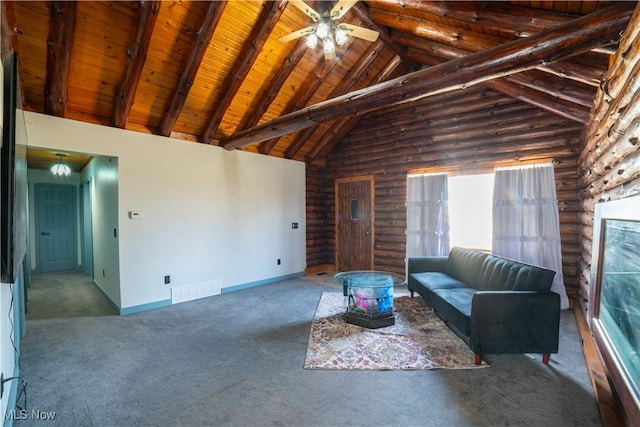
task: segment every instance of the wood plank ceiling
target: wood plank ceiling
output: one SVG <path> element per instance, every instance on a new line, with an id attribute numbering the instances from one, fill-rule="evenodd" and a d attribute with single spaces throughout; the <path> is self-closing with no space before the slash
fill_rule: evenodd
<path id="1" fill-rule="evenodd" d="M 98 124 L 288 158 L 320 163 L 366 111 L 384 107 L 384 100 L 347 114 L 334 114 L 314 121 L 317 104 L 332 106 L 331 100 L 351 92 L 370 93 L 372 86 L 421 69 L 432 81 L 439 73 L 424 70 L 442 63 L 486 52 L 481 58 L 491 58 L 493 48 L 514 40 L 528 39 L 539 32 L 595 12 L 617 7 L 614 13 L 595 20 L 629 19 L 636 2 L 578 1 L 445 2 L 435 1 L 370 0 L 358 2 L 340 21 L 376 30 L 381 34 L 375 43 L 353 38 L 337 50 L 336 60 L 326 60 L 320 48 L 308 49 L 302 39 L 280 44 L 277 38 L 312 24 L 310 17 L 286 1 L 256 1 L 202 2 L 159 1 L 2 2 L 2 54 L 14 49 L 18 54 L 24 104 L 27 110 Z M 586 49 L 565 52 L 561 60 L 549 63 L 541 58 L 521 72 L 490 75 L 480 84 L 580 123 L 586 122 L 598 86 L 616 47 L 620 29 L 614 35 L 605 34 Z M 268 128 L 294 119 L 305 125 L 269 138 Z M 309 5 L 318 10 L 333 7 L 332 2 L 309 1 Z M 529 47 L 517 51 L 524 58 Z"/>

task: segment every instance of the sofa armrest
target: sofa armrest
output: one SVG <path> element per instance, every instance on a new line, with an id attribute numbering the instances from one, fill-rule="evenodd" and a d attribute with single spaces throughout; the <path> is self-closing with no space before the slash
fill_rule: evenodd
<path id="1" fill-rule="evenodd" d="M 560 296 L 552 291 L 479 291 L 474 294 L 472 302 L 469 343 L 471 350 L 478 354 L 487 353 L 557 353 L 558 349 L 560 313 Z"/>
<path id="2" fill-rule="evenodd" d="M 408 259 L 408 274 L 420 272 L 438 272 L 447 273 L 446 269 L 448 262 L 448 256 L 439 256 L 437 257 L 414 257 Z"/>

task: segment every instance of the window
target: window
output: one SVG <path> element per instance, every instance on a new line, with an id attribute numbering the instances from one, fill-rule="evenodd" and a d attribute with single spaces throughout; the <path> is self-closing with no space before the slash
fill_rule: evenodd
<path id="1" fill-rule="evenodd" d="M 553 164 L 549 162 L 522 166 L 496 168 L 494 173 L 477 175 L 449 176 L 445 173 L 416 175 L 408 174 L 407 187 L 407 257 L 420 256 L 447 255 L 450 247 L 458 246 L 486 251 L 497 255 L 548 268 L 556 272 L 551 290 L 560 295 L 562 308 L 568 308 L 568 300 L 564 286 L 562 272 L 562 259 L 556 190 Z M 420 176 L 430 179 L 424 182 L 419 181 Z M 434 181 L 437 176 L 440 180 L 435 186 Z M 427 248 L 426 253 L 421 253 L 422 248 Z"/>
<path id="2" fill-rule="evenodd" d="M 359 199 L 351 199 L 350 208 L 351 216 L 350 220 L 357 220 L 359 219 L 358 200 Z"/>
<path id="3" fill-rule="evenodd" d="M 491 251 L 492 235 L 492 222 L 493 174 L 480 174 L 478 175 L 468 175 L 452 176 L 448 177 L 449 203 L 450 245 L 483 250 Z"/>

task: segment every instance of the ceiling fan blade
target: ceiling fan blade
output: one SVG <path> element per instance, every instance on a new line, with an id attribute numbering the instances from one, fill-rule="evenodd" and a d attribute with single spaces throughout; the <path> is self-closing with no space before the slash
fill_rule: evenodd
<path id="1" fill-rule="evenodd" d="M 379 35 L 377 31 L 345 23 L 343 23 L 338 25 L 338 27 L 344 30 L 348 35 L 363 39 L 372 42 L 376 41 Z"/>
<path id="2" fill-rule="evenodd" d="M 307 5 L 304 1 L 300 0 L 290 0 L 288 1 L 307 15 L 315 22 L 319 22 L 320 20 L 320 14 L 319 14 L 313 9 Z"/>
<path id="3" fill-rule="evenodd" d="M 285 43 L 313 33 L 315 32 L 315 27 L 309 26 L 311 27 L 306 27 L 283 36 L 277 39 L 277 41 L 281 43 Z"/>
<path id="4" fill-rule="evenodd" d="M 357 0 L 339 0 L 331 10 L 329 15 L 331 20 L 335 20 L 340 18 L 346 14 L 351 7 L 357 3 Z"/>

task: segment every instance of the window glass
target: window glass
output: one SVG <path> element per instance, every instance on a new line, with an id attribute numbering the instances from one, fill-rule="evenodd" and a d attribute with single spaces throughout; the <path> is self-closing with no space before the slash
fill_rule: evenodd
<path id="1" fill-rule="evenodd" d="M 351 218 L 352 220 L 356 220 L 359 219 L 358 199 L 351 199 Z"/>
<path id="2" fill-rule="evenodd" d="M 493 174 L 481 174 L 479 175 L 465 175 L 449 177 L 448 182 L 449 202 L 450 238 L 451 247 L 457 246 L 491 251 L 492 235 L 492 210 L 493 188 Z"/>

